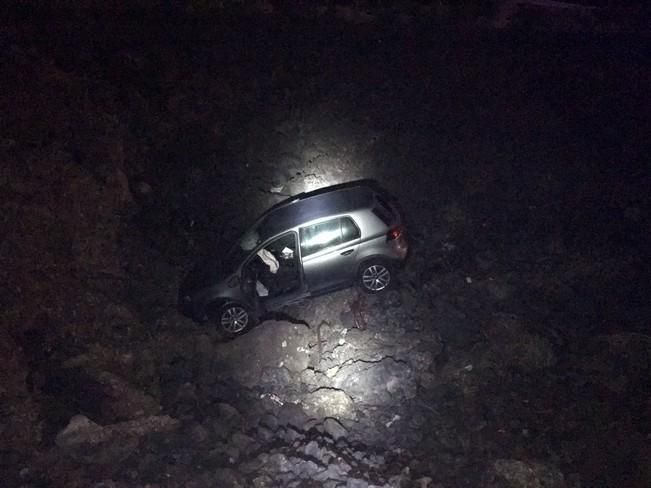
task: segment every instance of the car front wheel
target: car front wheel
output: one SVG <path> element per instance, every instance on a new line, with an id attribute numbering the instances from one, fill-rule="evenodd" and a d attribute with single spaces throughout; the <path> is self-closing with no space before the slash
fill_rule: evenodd
<path id="1" fill-rule="evenodd" d="M 253 323 L 253 319 L 246 308 L 238 304 L 227 304 L 222 307 L 218 318 L 219 324 L 223 330 L 225 332 L 230 335 L 236 335 L 241 334 L 247 330 Z"/>
<path id="2" fill-rule="evenodd" d="M 362 265 L 359 274 L 359 284 L 366 293 L 374 294 L 384 291 L 390 287 L 392 283 L 393 275 L 391 266 L 385 262 L 381 261 L 371 261 Z"/>

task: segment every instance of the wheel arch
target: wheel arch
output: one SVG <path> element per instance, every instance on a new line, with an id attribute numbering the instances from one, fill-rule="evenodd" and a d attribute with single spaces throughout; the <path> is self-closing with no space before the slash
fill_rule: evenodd
<path id="1" fill-rule="evenodd" d="M 357 268 L 357 276 L 362 271 L 364 267 L 373 262 L 381 262 L 388 265 L 393 268 L 397 265 L 395 261 L 381 254 L 374 254 L 369 256 L 364 257 L 360 262 Z"/>

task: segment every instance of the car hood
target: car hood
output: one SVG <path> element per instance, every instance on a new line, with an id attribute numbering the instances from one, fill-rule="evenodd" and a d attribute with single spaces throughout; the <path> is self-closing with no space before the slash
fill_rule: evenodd
<path id="1" fill-rule="evenodd" d="M 235 262 L 227 256 L 222 257 L 211 257 L 199 260 L 183 280 L 179 292 L 180 298 L 187 295 L 191 296 L 200 291 L 216 284 L 223 279 L 229 276 L 236 270 L 239 263 Z"/>

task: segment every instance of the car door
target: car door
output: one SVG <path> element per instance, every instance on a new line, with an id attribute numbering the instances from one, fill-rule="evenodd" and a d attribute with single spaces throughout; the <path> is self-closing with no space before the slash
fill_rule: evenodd
<path id="1" fill-rule="evenodd" d="M 297 240 L 295 232 L 288 232 L 270 240 L 260 247 L 250 256 L 242 268 L 243 280 L 250 289 L 255 284 L 257 296 L 272 299 L 301 291 L 302 284 L 297 251 Z"/>
<path id="2" fill-rule="evenodd" d="M 346 216 L 332 219 L 300 228 L 299 233 L 300 239 L 301 259 L 303 267 L 304 278 L 310 293 L 314 294 L 349 284 L 354 279 L 356 272 L 356 256 L 360 241 L 360 231 L 352 218 Z"/>

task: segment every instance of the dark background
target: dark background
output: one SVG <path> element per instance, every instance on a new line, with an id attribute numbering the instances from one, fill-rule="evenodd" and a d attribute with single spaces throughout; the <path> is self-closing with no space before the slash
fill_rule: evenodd
<path id="1" fill-rule="evenodd" d="M 3 470 L 18 483 L 14 466 L 30 466 L 56 485 L 71 483 L 66 473 L 97 482 L 92 470 L 59 460 L 53 438 L 73 414 L 83 412 L 103 425 L 117 420 L 105 410 L 92 373 L 71 373 L 66 361 L 84 354 L 92 358 L 90 369 L 115 371 L 157 400 L 174 416 L 179 405 L 161 384 L 173 358 L 155 345 L 201 334 L 203 330 L 176 315 L 175 293 L 179 279 L 200 256 L 227 246 L 258 213 L 281 198 L 269 191 L 277 185 L 290 194 L 359 178 L 374 178 L 396 195 L 405 209 L 414 252 L 401 280 L 428 311 L 414 318 L 446 343 L 450 361 L 461 363 L 492 340 L 489 316 L 498 313 L 516 314 L 553 347 L 554 365 L 533 372 L 513 366 L 482 369 L 472 403 L 461 400 L 452 379 L 445 395 L 422 388 L 424 403 L 445 396 L 453 437 L 463 437 L 468 419 L 481 417 L 496 430 L 482 430 L 470 448 L 420 444 L 412 458 L 426 464 L 424 452 L 453 452 L 459 461 L 442 462 L 434 478 L 446 486 L 488 484 L 483 464 L 498 455 L 548 460 L 559 466 L 572 486 L 647 486 L 651 425 L 649 307 L 649 138 L 651 122 L 648 10 L 639 2 L 580 2 L 610 7 L 589 20 L 555 19 L 531 10 L 519 15 L 508 29 L 493 29 L 494 2 L 444 4 L 375 2 L 373 22 L 357 13 L 353 22 L 334 3 L 319 16 L 314 5 L 276 2 L 273 14 L 263 15 L 253 2 L 236 5 L 197 1 L 168 8 L 146 2 L 127 5 L 19 2 L 3 11 L 0 29 L 1 241 L 2 373 Z M 515 417 L 517 431 L 523 423 L 535 423 L 536 441 L 495 433 Z M 119 351 L 146 350 L 153 356 L 120 366 Z M 538 413 L 509 411 L 522 398 L 539 398 Z M 473 295 L 454 287 L 468 276 L 486 289 Z M 450 307 L 470 313 L 462 320 L 440 319 Z M 193 377 L 170 380 L 177 387 Z M 126 480 L 118 469 L 110 476 Z M 235 399 L 237 387 L 224 396 Z"/>

